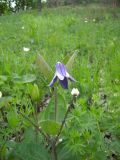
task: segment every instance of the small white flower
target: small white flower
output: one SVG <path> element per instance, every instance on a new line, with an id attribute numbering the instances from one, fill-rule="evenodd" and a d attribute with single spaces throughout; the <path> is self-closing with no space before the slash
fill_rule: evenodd
<path id="1" fill-rule="evenodd" d="M 93 23 L 94 22 L 97 20 L 93 19 Z"/>
<path id="2" fill-rule="evenodd" d="M 80 93 L 78 89 L 77 88 L 73 88 L 71 92 L 71 95 L 74 96 L 78 96 Z"/>
<path id="3" fill-rule="evenodd" d="M 20 28 L 24 30 L 25 27 L 23 26 Z"/>
<path id="4" fill-rule="evenodd" d="M 48 1 L 46 0 L 41 0 L 42 3 L 46 3 Z"/>
<path id="5" fill-rule="evenodd" d="M 23 51 L 27 52 L 30 51 L 30 48 L 23 47 Z"/>
<path id="6" fill-rule="evenodd" d="M 0 99 L 2 96 L 2 92 L 0 90 Z"/>
<path id="7" fill-rule="evenodd" d="M 26 12 L 27 7 L 25 4 L 24 9 Z"/>
<path id="8" fill-rule="evenodd" d="M 86 20 L 83 22 L 87 23 L 89 21 Z"/>
<path id="9" fill-rule="evenodd" d="M 59 142 L 62 142 L 63 139 L 61 138 L 60 137 Z"/>
<path id="10" fill-rule="evenodd" d="M 11 7 L 14 8 L 15 8 L 16 4 L 14 0 L 13 2 L 9 1 L 11 2 Z"/>

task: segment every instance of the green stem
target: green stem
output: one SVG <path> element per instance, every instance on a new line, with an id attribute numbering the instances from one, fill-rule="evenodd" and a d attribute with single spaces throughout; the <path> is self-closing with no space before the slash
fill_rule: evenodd
<path id="1" fill-rule="evenodd" d="M 54 144 L 55 146 L 57 142 L 61 133 L 65 123 L 68 115 L 72 108 L 74 108 L 73 100 L 70 105 L 69 104 L 68 108 L 66 112 L 63 120 L 59 131 L 55 139 Z"/>
<path id="2" fill-rule="evenodd" d="M 51 148 L 52 160 L 57 160 L 57 158 L 56 147 L 54 143 L 54 142 L 54 141 L 50 143 L 52 143 Z"/>
<path id="3" fill-rule="evenodd" d="M 38 121 L 37 108 L 37 103 L 35 103 L 34 108 L 34 113 L 35 123 L 38 127 Z M 36 143 L 38 140 L 38 131 L 39 130 L 35 129 L 36 135 Z"/>
<path id="4" fill-rule="evenodd" d="M 52 155 L 52 160 L 57 160 L 56 146 L 56 144 L 62 131 L 66 121 L 68 115 L 72 108 L 74 108 L 74 106 L 73 99 L 68 107 L 68 108 L 66 112 L 63 120 L 60 128 L 57 135 L 54 140 L 51 144 L 51 145 L 52 153 L 51 151 Z"/>
<path id="5" fill-rule="evenodd" d="M 49 142 L 49 138 L 38 125 L 37 125 L 29 118 L 24 114 L 22 112 L 18 111 L 18 113 L 22 115 L 23 118 L 27 120 L 39 131 L 48 142 Z"/>
<path id="6" fill-rule="evenodd" d="M 57 94 L 57 87 L 55 87 L 54 90 L 55 103 L 55 122 L 57 119 L 57 103 L 58 99 Z"/>

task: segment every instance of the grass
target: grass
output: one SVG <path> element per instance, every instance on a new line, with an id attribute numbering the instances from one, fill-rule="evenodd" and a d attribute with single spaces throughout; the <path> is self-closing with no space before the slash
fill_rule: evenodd
<path id="1" fill-rule="evenodd" d="M 74 84 L 70 84 L 70 92 L 73 87 L 77 87 L 80 91 L 80 96 L 78 100 L 78 106 L 89 109 L 93 107 L 92 113 L 94 112 L 95 116 L 100 115 L 97 112 L 94 108 L 103 108 L 113 114 L 114 122 L 111 122 L 111 129 L 116 124 L 116 133 L 119 128 L 119 123 L 117 123 L 120 112 L 119 106 L 120 98 L 120 73 L 119 69 L 120 63 L 120 8 L 114 8 L 97 7 L 92 6 L 86 7 L 77 6 L 75 7 L 62 7 L 54 9 L 44 9 L 40 14 L 35 11 L 23 12 L 12 15 L 5 15 L 0 17 L 0 89 L 4 96 L 11 96 L 15 98 L 11 105 L 15 108 L 17 105 L 26 106 L 26 114 L 32 113 L 29 107 L 31 102 L 27 94 L 27 85 L 18 83 L 18 80 L 24 75 L 32 75 L 37 77 L 35 81 L 39 86 L 41 97 L 49 91 L 47 85 L 50 82 L 41 75 L 36 67 L 35 62 L 38 54 L 42 55 L 54 71 L 55 62 L 63 61 L 64 57 L 69 54 L 74 53 L 75 49 L 79 51 L 78 56 L 72 69 L 71 73 L 79 83 Z M 28 47 L 31 51 L 25 52 L 22 47 Z M 11 128 L 7 133 L 6 137 L 11 134 Z M 10 108 L 6 108 L 7 112 L 11 110 Z M 104 131 L 110 130 L 108 129 Z"/>
<path id="2" fill-rule="evenodd" d="M 0 17 L 0 68 L 1 66 L 0 74 L 10 76 L 17 75 L 19 76 L 27 74 L 37 74 L 34 64 L 38 53 L 42 55 L 54 70 L 54 64 L 58 61 L 62 61 L 66 55 L 73 52 L 78 49 L 79 51 L 78 61 L 77 62 L 78 64 L 74 66 L 73 70 L 73 74 L 77 80 L 81 83 L 84 81 L 88 83 L 88 87 L 91 80 L 90 75 L 95 76 L 94 71 L 97 75 L 100 69 L 104 70 L 105 75 L 104 76 L 105 81 L 108 88 L 112 85 L 112 80 L 119 79 L 120 76 L 119 71 L 119 56 L 120 49 L 119 45 L 120 41 L 120 33 L 119 26 L 120 18 L 119 9 L 112 9 L 98 7 L 97 9 L 94 7 L 82 7 L 78 6 L 73 8 L 69 7 L 66 7 L 54 9 L 44 9 L 39 15 L 36 11 L 24 12 L 13 15 L 9 15 Z M 27 53 L 23 51 L 23 47 L 27 47 L 31 49 Z M 99 80 L 98 75 L 96 78 L 95 83 L 98 83 Z M 88 22 L 85 22 L 86 18 Z M 91 68 L 87 67 L 91 65 Z M 21 28 L 24 27 L 24 29 Z"/>

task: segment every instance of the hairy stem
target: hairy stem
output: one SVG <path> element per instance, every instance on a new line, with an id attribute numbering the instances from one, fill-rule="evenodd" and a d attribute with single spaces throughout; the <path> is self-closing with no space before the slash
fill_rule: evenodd
<path id="1" fill-rule="evenodd" d="M 38 121 L 37 108 L 37 103 L 35 103 L 34 108 L 34 113 L 35 123 L 38 127 Z M 38 132 L 37 128 L 35 128 L 36 136 L 36 143 L 38 140 L 38 134 L 39 130 Z"/>
<path id="2" fill-rule="evenodd" d="M 54 144 L 55 146 L 57 142 L 61 133 L 65 123 L 68 115 L 72 108 L 74 108 L 74 106 L 73 101 L 68 107 L 67 111 L 66 112 L 63 120 L 59 131 L 55 139 Z"/>
<path id="3" fill-rule="evenodd" d="M 52 160 L 57 160 L 57 158 L 56 147 L 54 143 L 54 142 L 54 141 L 50 143 L 52 143 L 51 148 Z"/>
<path id="4" fill-rule="evenodd" d="M 49 139 L 47 135 L 43 132 L 41 128 L 37 125 L 30 119 L 25 115 L 19 111 L 18 113 L 22 115 L 23 117 L 24 118 L 30 122 L 39 132 L 43 135 L 45 139 L 49 142 Z"/>
<path id="5" fill-rule="evenodd" d="M 54 91 L 55 103 L 55 122 L 57 119 L 57 104 L 58 100 L 57 93 L 57 88 L 56 86 Z"/>

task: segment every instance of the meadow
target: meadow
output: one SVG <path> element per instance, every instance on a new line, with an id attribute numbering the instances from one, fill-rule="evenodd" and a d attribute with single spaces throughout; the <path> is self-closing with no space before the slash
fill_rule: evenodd
<path id="1" fill-rule="evenodd" d="M 0 17 L 0 90 L 2 94 L 0 101 L 0 160 L 43 160 L 56 159 L 52 153 L 55 150 L 58 160 L 120 160 L 120 8 L 111 8 L 96 6 L 85 6 L 87 7 L 75 6 L 73 7 L 67 6 L 49 9 L 43 9 L 41 13 L 33 11 L 22 12 L 10 15 L 4 15 Z M 48 86 L 54 75 L 55 69 L 55 63 L 60 62 L 65 63 L 70 62 L 68 69 L 69 73 L 76 79 L 75 83 L 69 82 L 69 87 L 67 90 L 58 85 L 58 121 L 53 121 L 54 91 L 55 89 Z M 40 127 L 51 143 L 54 138 L 58 134 L 60 126 L 63 121 L 67 108 L 72 99 L 71 90 L 76 87 L 80 93 L 76 99 L 73 107 L 69 113 L 62 131 L 53 149 L 46 140 L 43 139 L 44 135 L 38 133 Z M 53 71 L 49 73 L 44 67 L 45 64 L 50 66 Z M 73 62 L 68 60 L 77 53 Z M 44 57 L 44 62 L 39 60 L 39 56 Z"/>

